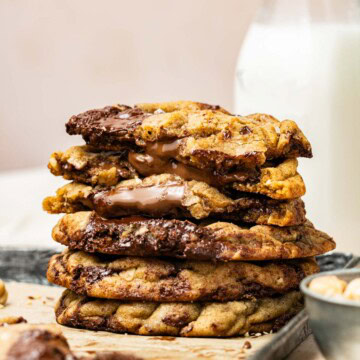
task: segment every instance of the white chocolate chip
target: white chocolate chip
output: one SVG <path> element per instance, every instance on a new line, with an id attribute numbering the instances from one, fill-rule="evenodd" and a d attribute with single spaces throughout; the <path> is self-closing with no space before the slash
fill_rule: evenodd
<path id="1" fill-rule="evenodd" d="M 126 113 L 127 114 L 121 114 L 117 117 L 119 118 L 124 119 L 126 119 L 130 117 L 130 115 Z"/>

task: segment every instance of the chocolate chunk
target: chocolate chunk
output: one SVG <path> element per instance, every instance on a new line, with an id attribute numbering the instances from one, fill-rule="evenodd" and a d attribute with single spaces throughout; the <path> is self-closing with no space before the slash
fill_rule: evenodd
<path id="1" fill-rule="evenodd" d="M 124 105 L 117 105 L 115 106 L 108 106 L 102 109 L 90 110 L 70 118 L 66 125 L 66 131 L 71 135 L 82 135 L 86 142 L 100 148 L 110 150 L 118 150 L 130 145 L 134 142 L 133 132 L 149 114 L 145 113 L 140 109 L 131 107 Z"/>

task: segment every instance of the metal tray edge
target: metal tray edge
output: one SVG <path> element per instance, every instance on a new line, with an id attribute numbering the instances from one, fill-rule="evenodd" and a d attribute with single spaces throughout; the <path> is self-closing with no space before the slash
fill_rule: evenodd
<path id="1" fill-rule="evenodd" d="M 287 356 L 309 336 L 312 332 L 308 324 L 308 317 L 305 310 L 303 310 L 299 313 L 274 336 L 272 340 L 258 351 L 250 356 L 247 360 L 282 360 Z M 334 255 L 339 254 L 347 256 L 350 258 L 343 268 L 352 268 L 357 266 L 360 262 L 360 257 L 353 254 L 345 253 L 334 253 Z M 330 254 L 324 254 L 325 256 Z"/>

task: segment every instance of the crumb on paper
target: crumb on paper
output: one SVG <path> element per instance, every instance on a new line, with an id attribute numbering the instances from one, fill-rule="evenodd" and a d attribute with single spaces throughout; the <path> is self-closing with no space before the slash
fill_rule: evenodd
<path id="1" fill-rule="evenodd" d="M 251 349 L 252 347 L 251 342 L 247 340 L 246 340 L 243 345 L 242 348 L 245 349 Z"/>
<path id="2" fill-rule="evenodd" d="M 27 320 L 21 316 L 7 316 L 9 317 L 0 318 L 0 327 L 5 327 L 11 325 L 22 323 L 27 323 Z"/>

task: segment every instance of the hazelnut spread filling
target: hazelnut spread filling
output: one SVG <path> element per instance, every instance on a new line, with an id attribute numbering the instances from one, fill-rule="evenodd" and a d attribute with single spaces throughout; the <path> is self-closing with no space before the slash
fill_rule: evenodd
<path id="1" fill-rule="evenodd" d="M 185 188 L 185 184 L 173 183 L 169 183 L 165 185 L 159 185 L 148 187 L 130 188 L 115 188 L 109 191 L 100 192 L 94 195 L 93 201 L 96 212 L 103 216 L 115 216 L 123 214 L 124 209 L 133 209 L 138 211 L 142 211 L 146 213 L 159 214 L 163 214 L 173 209 L 174 208 L 182 206 L 182 199 L 184 198 Z"/>
<path id="2" fill-rule="evenodd" d="M 238 170 L 225 174 L 219 174 L 218 172 L 207 169 L 199 169 L 192 166 L 179 162 L 176 160 L 179 155 L 182 140 L 179 139 L 171 142 L 161 142 L 147 143 L 144 153 L 129 152 L 128 159 L 129 163 L 143 176 L 166 173 L 179 176 L 186 180 L 193 180 L 202 181 L 214 186 L 219 186 L 234 182 L 254 181 L 258 180 L 259 172 L 255 169 Z"/>

